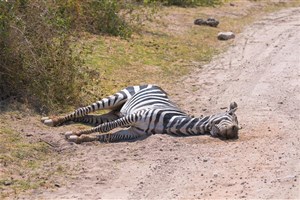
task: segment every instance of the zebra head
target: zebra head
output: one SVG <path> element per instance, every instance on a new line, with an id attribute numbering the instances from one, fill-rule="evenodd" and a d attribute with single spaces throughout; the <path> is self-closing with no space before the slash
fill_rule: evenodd
<path id="1" fill-rule="evenodd" d="M 235 112 L 237 109 L 237 104 L 236 102 L 232 102 L 229 107 L 229 111 L 226 112 L 219 115 L 216 115 L 216 117 L 213 117 L 211 123 L 210 132 L 212 136 L 218 137 L 226 139 L 234 139 L 238 138 L 238 130 L 239 130 L 237 117 L 235 113 Z"/>

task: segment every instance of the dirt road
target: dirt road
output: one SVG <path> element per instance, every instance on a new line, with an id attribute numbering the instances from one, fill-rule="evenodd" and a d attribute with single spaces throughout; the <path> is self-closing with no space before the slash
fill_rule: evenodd
<path id="1" fill-rule="evenodd" d="M 70 168 L 69 172 L 57 179 L 58 185 L 57 189 L 32 191 L 31 196 L 40 199 L 179 199 L 210 198 L 214 199 L 237 198 L 300 198 L 300 46 L 300 8 L 292 8 L 268 15 L 248 28 L 241 34 L 236 37 L 234 45 L 225 53 L 221 55 L 209 64 L 196 71 L 184 79 L 182 84 L 169 93 L 171 98 L 179 104 L 186 112 L 197 115 L 220 112 L 222 107 L 228 107 L 231 101 L 236 101 L 239 107 L 237 115 L 242 127 L 238 141 L 224 141 L 206 136 L 180 138 L 163 135 L 155 135 L 141 141 L 110 144 L 101 144 L 95 143 L 79 145 L 73 145 L 60 141 L 63 147 L 72 149 L 60 164 L 67 164 Z M 45 137 L 52 137 L 57 128 L 46 128 Z M 58 130 L 68 131 L 68 127 L 62 127 Z"/>

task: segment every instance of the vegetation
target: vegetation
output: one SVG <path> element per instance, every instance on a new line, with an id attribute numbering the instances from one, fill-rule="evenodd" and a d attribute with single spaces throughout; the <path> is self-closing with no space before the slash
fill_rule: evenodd
<path id="1" fill-rule="evenodd" d="M 62 21 L 58 13 L 59 9 L 54 7 L 52 8 L 44 2 L 36 1 L 21 1 L 0 1 L 0 22 L 1 26 L 0 33 L 0 56 L 1 60 L 0 71 L 0 84 L 6 90 L 13 91 L 13 93 L 41 108 L 45 107 L 53 107 L 58 104 L 71 103 L 76 103 L 76 95 L 79 91 L 80 85 L 79 79 L 81 62 L 78 54 L 73 51 L 71 47 L 71 38 L 69 34 L 67 21 Z"/>
<path id="2" fill-rule="evenodd" d="M 41 167 L 42 162 L 49 158 L 51 151 L 45 143 L 41 142 L 31 143 L 24 141 L 21 135 L 10 129 L 6 128 L 0 128 L 0 141 L 1 145 L 0 154 L 0 164 L 1 168 L 0 185 L 0 198 L 2 199 L 8 196 L 8 191 L 4 191 L 9 185 L 11 192 L 16 193 L 22 191 L 39 187 L 46 184 L 46 182 L 42 177 L 46 175 L 38 174 L 36 170 Z"/>
<path id="3" fill-rule="evenodd" d="M 135 30 L 136 24 L 141 26 L 141 22 L 148 17 L 151 13 L 144 13 L 145 9 L 140 13 L 141 4 L 153 5 L 155 3 L 161 3 L 165 5 L 178 5 L 182 6 L 201 5 L 208 5 L 218 3 L 221 1 L 200 0 L 134 1 L 101 0 L 90 0 L 83 2 L 79 0 L 59 1 L 18 0 L 14 1 L 0 1 L 0 91 L 10 91 L 14 95 L 37 108 L 39 112 L 46 112 L 50 109 L 55 109 L 62 108 L 66 105 L 77 105 L 82 101 L 82 97 L 88 90 L 83 91 L 82 88 L 86 88 L 87 79 L 93 78 L 92 74 L 96 74 L 94 69 L 85 69 L 80 48 L 75 48 L 78 43 L 74 38 L 79 38 L 80 33 L 87 32 L 94 34 L 107 34 L 124 38 L 129 38 Z M 142 55 L 147 55 L 146 52 Z"/>

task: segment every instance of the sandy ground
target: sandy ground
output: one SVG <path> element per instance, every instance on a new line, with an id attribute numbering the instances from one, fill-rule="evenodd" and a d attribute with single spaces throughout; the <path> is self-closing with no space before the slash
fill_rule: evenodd
<path id="1" fill-rule="evenodd" d="M 164 135 L 154 135 L 142 141 L 107 144 L 87 143 L 79 145 L 67 143 L 59 133 L 72 129 L 72 126 L 68 127 L 51 128 L 40 125 L 32 132 L 40 133 L 42 138 L 59 148 L 66 158 L 58 164 L 68 166 L 70 171 L 56 179 L 57 187 L 53 189 L 37 189 L 18 198 L 43 199 L 208 199 L 260 198 L 295 199 L 300 198 L 300 122 L 299 118 L 300 110 L 300 8 L 292 8 L 268 15 L 248 28 L 236 37 L 234 44 L 227 52 L 219 56 L 211 63 L 197 70 L 183 80 L 173 91 L 169 91 L 172 99 L 186 111 L 197 116 L 219 112 L 232 101 L 236 101 L 239 107 L 237 114 L 241 127 L 239 139 L 234 141 L 224 141 L 207 136 L 187 137 L 183 138 Z M 22 132 L 33 131 L 25 128 Z M 22 123 L 30 123 L 30 118 Z"/>

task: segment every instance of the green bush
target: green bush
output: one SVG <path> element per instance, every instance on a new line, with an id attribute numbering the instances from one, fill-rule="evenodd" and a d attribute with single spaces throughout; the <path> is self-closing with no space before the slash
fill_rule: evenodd
<path id="1" fill-rule="evenodd" d="M 132 33 L 132 28 L 125 22 L 125 15 L 134 8 L 124 1 L 110 0 L 89 0 L 85 1 L 77 0 L 66 0 L 62 1 L 58 0 L 50 1 L 28 0 L 16 0 L 14 1 L 0 1 L 0 94 L 4 91 L 9 91 L 14 95 L 26 101 L 43 111 L 60 108 L 65 105 L 70 105 L 79 104 L 81 100 L 82 88 L 84 88 L 84 84 L 89 77 L 83 68 L 79 52 L 74 52 L 76 41 L 71 41 L 78 37 L 78 32 L 87 31 L 94 33 L 100 33 L 124 37 L 129 37 Z"/>
<path id="2" fill-rule="evenodd" d="M 51 7 L 51 11 L 57 16 L 54 24 L 59 28 L 60 26 L 70 28 L 73 30 L 82 31 L 86 31 L 91 32 L 96 34 L 100 33 L 107 34 L 115 36 L 120 36 L 125 38 L 129 37 L 132 33 L 132 29 L 130 25 L 126 21 L 124 15 L 121 11 L 128 9 L 133 9 L 132 4 L 128 4 L 124 1 L 112 0 L 85 0 L 87 1 L 76 0 L 62 1 L 56 0 L 55 7 Z"/>
<path id="3" fill-rule="evenodd" d="M 12 94 L 45 111 L 60 105 L 73 104 L 79 101 L 78 96 L 81 86 L 79 69 L 82 64 L 78 54 L 77 55 L 72 51 L 70 37 L 66 21 L 59 25 L 59 16 L 47 9 L 52 5 L 43 1 L 33 0 L 30 1 L 20 0 L 12 2 L 0 1 L 0 64 L 0 86 L 3 90 L 12 91 Z"/>
<path id="4" fill-rule="evenodd" d="M 133 21 L 138 21 L 142 19 L 147 19 L 149 13 L 137 10 L 144 5 L 159 3 L 166 5 L 191 6 L 196 5 L 214 5 L 222 0 L 133 0 L 129 1 L 125 0 L 56 0 L 50 1 L 28 0 L 0 1 L 0 100 L 3 92 L 7 91 L 33 105 L 43 111 L 68 105 L 77 105 L 82 101 L 81 96 L 87 78 L 89 78 L 83 66 L 82 60 L 80 58 L 80 52 L 75 52 L 74 46 L 78 37 L 77 33 L 86 31 L 98 34 L 107 34 L 126 38 L 130 37 L 134 30 Z"/>
<path id="5" fill-rule="evenodd" d="M 107 33 L 114 36 L 120 36 L 124 38 L 130 37 L 132 33 L 132 29 L 129 24 L 125 21 L 124 17 L 120 13 L 122 9 L 127 9 L 129 7 L 116 0 L 97 0 L 91 0 L 85 5 L 83 5 L 84 11 L 84 15 L 87 20 L 87 30 L 94 32 L 98 32 Z"/>

